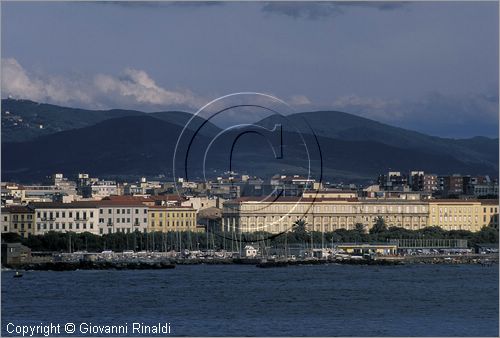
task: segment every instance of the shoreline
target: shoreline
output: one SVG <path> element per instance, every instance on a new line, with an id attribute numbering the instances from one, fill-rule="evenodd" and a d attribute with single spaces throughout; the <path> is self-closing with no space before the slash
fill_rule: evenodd
<path id="1" fill-rule="evenodd" d="M 499 254 L 476 254 L 472 255 L 420 256 L 395 256 L 377 257 L 373 259 L 359 258 L 327 259 L 279 260 L 268 260 L 252 258 L 218 259 L 173 259 L 158 261 L 85 261 L 85 260 L 70 262 L 50 262 L 11 264 L 2 265 L 2 269 L 22 270 L 27 271 L 64 271 L 87 270 L 149 270 L 172 269 L 179 265 L 253 265 L 260 268 L 269 268 L 310 265 L 326 265 L 330 264 L 353 265 L 377 265 L 384 266 L 407 265 L 432 264 L 478 264 L 484 266 L 492 266 L 498 264 L 499 260 Z"/>

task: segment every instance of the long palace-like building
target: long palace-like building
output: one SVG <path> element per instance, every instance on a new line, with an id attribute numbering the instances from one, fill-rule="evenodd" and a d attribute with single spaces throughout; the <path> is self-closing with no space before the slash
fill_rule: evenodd
<path id="1" fill-rule="evenodd" d="M 429 226 L 438 226 L 446 230 L 459 230 L 478 231 L 485 226 L 498 227 L 498 200 L 452 200 L 434 199 L 424 200 L 359 198 L 348 194 L 327 194 L 305 193 L 303 197 L 282 197 L 275 199 L 271 197 L 265 200 L 261 198 L 249 197 L 224 202 L 222 226 L 224 231 L 247 232 L 264 231 L 272 233 L 280 233 L 291 229 L 297 220 L 304 220 L 308 229 L 323 232 L 328 232 L 340 229 L 354 229 L 357 223 L 362 223 L 368 230 L 372 227 L 378 217 L 382 217 L 388 227 L 395 226 L 412 230 L 416 230 Z"/>

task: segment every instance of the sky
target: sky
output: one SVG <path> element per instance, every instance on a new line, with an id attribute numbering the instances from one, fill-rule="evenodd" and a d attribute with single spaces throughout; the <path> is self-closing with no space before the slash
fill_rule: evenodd
<path id="1" fill-rule="evenodd" d="M 273 95 L 290 104 L 295 111 L 338 110 L 397 126 L 443 137 L 464 138 L 476 136 L 498 137 L 499 22 L 498 2 L 322 2 L 318 3 L 256 2 L 251 3 L 103 2 L 1 2 L 2 97 L 21 98 L 67 106 L 95 109 L 119 108 L 158 111 L 177 109 L 194 112 L 211 100 L 234 92 L 253 91 Z"/>

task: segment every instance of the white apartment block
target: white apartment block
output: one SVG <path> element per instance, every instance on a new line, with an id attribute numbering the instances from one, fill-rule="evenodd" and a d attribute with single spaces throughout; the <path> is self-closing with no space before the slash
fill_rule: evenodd
<path id="1" fill-rule="evenodd" d="M 99 206 L 98 222 L 99 226 L 99 234 L 105 234 L 121 232 L 124 233 L 131 233 L 136 231 L 145 232 L 147 231 L 148 223 L 148 206 L 139 201 L 123 200 L 102 200 L 98 202 Z"/>
<path id="2" fill-rule="evenodd" d="M 91 186 L 92 197 L 104 198 L 105 197 L 113 195 L 118 195 L 118 191 L 117 187 L 116 182 L 112 181 L 100 181 L 93 183 Z"/>
<path id="3" fill-rule="evenodd" d="M 75 202 L 71 203 L 32 203 L 35 210 L 35 234 L 38 235 L 44 234 L 50 231 L 65 232 L 74 232 L 78 233 L 89 232 L 95 234 L 99 234 L 99 220 L 98 216 L 99 210 L 96 203 L 92 202 Z"/>

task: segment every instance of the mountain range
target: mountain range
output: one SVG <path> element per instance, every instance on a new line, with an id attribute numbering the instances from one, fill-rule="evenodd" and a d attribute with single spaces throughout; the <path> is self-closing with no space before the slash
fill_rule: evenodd
<path id="1" fill-rule="evenodd" d="M 202 178 L 204 162 L 207 176 L 218 175 L 230 167 L 238 172 L 264 176 L 276 174 L 307 174 L 309 164 L 303 143 L 319 145 L 318 150 L 310 149 L 312 177 L 328 180 L 368 181 L 389 170 L 403 171 L 418 170 L 440 174 L 458 173 L 476 175 L 485 174 L 498 177 L 498 138 L 477 137 L 468 139 L 454 139 L 442 138 L 391 126 L 358 116 L 336 111 L 319 111 L 293 114 L 284 118 L 274 114 L 256 123 L 270 130 L 277 124 L 283 125 L 283 159 L 276 159 L 270 150 L 268 142 L 263 138 L 250 133 L 242 135 L 237 129 L 222 133 L 205 153 L 207 146 L 222 129 L 198 117 L 194 118 L 185 134 L 188 140 L 194 139 L 187 161 L 190 178 Z M 88 171 L 92 176 L 115 177 L 153 176 L 161 174 L 172 178 L 172 160 L 177 140 L 185 125 L 192 117 L 190 113 L 175 111 L 149 113 L 127 110 L 108 110 L 98 111 L 69 108 L 23 100 L 4 99 L 2 103 L 2 180 L 36 181 L 55 172 L 62 172 L 69 176 Z M 287 123 L 303 127 L 300 134 L 288 127 Z M 229 155 L 234 147 L 231 165 Z"/>

